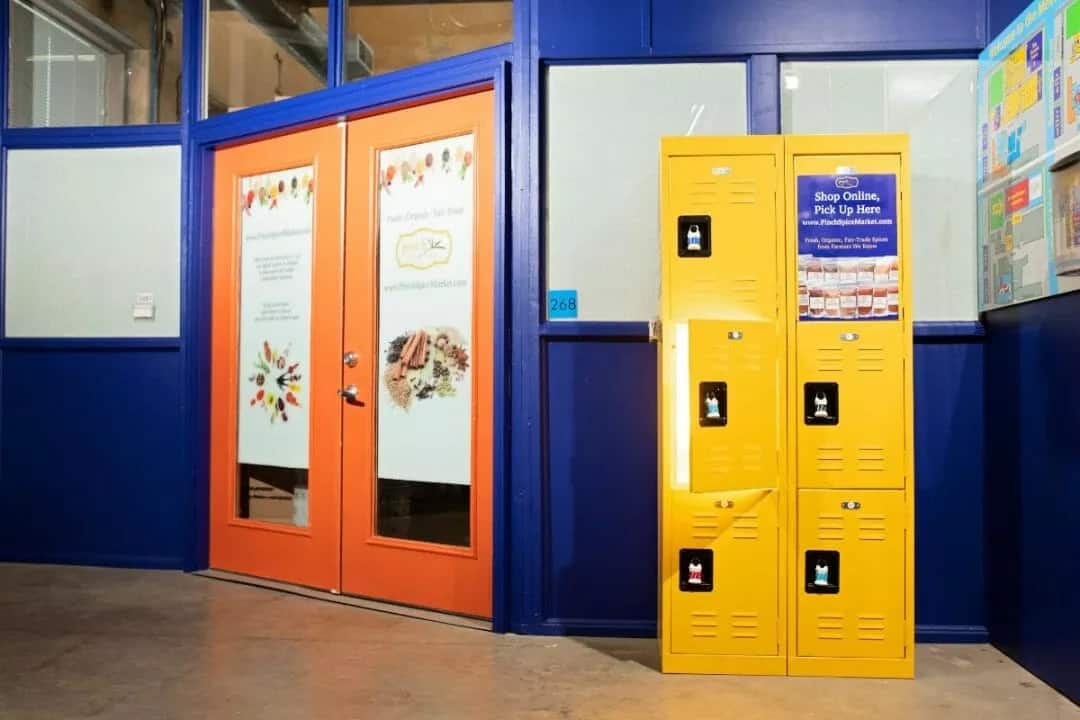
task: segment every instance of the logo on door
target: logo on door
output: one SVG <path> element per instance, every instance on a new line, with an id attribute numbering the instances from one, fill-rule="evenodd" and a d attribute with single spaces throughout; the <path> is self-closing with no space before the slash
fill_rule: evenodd
<path id="1" fill-rule="evenodd" d="M 400 236 L 396 246 L 396 259 L 399 267 L 409 267 L 417 269 L 428 269 L 436 265 L 449 263 L 452 250 L 452 242 L 450 232 L 443 230 L 436 230 L 428 228 L 420 228 Z"/>

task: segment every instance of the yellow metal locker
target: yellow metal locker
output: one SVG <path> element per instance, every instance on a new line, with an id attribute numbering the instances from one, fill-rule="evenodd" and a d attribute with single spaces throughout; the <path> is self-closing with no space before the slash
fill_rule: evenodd
<path id="1" fill-rule="evenodd" d="M 730 137 L 665 138 L 661 145 L 661 311 L 654 339 L 659 342 L 660 652 L 664 672 L 913 677 L 913 459 L 907 138 L 902 136 Z"/>
<path id="2" fill-rule="evenodd" d="M 786 501 L 783 497 L 785 431 L 784 404 L 786 354 L 782 286 L 782 198 L 778 177 L 783 162 L 780 138 L 664 138 L 661 152 L 662 270 L 660 381 L 660 437 L 661 591 L 660 646 L 664 672 L 744 672 L 782 675 L 786 670 L 784 563 Z"/>
<path id="3" fill-rule="evenodd" d="M 790 523 L 788 589 L 789 674 L 911 678 L 914 674 L 912 353 L 907 136 L 790 136 L 785 139 L 787 288 L 799 300 L 789 306 L 789 444 L 794 492 L 788 494 Z"/>

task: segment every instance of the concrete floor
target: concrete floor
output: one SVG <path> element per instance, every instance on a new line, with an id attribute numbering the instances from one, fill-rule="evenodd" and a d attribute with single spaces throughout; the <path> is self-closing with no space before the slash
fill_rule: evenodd
<path id="1" fill-rule="evenodd" d="M 59 567 L 0 565 L 0 719 L 115 718 L 387 719 L 584 718 L 780 719 L 787 718 L 902 720 L 944 718 L 1080 720 L 1079 709 L 988 646 L 919 645 L 917 681 L 821 680 L 817 679 L 663 676 L 656 672 L 653 640 L 601 640 L 503 636 L 353 608 L 178 573 Z"/>

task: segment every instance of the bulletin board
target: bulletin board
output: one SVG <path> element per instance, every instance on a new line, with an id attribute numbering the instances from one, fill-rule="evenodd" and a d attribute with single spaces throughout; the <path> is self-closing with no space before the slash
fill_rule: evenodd
<path id="1" fill-rule="evenodd" d="M 1064 269 L 1054 235 L 1055 218 L 1068 208 L 1066 195 L 1054 192 L 1054 164 L 1080 149 L 1080 0 L 1036 0 L 980 54 L 977 88 L 977 133 L 979 141 L 977 220 L 978 229 L 979 309 L 988 310 L 1080 288 L 1080 276 L 1062 274 Z"/>
<path id="2" fill-rule="evenodd" d="M 180 148 L 176 146 L 159 147 L 43 150 L 13 150 L 8 152 L 5 241 L 5 330 L 7 337 L 177 337 L 179 333 L 180 218 L 181 206 Z"/>

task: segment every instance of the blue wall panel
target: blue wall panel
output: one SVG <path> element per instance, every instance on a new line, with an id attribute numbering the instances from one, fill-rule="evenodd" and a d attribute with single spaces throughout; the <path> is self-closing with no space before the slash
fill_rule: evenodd
<path id="1" fill-rule="evenodd" d="M 1027 8 L 1032 4 L 1032 0 L 988 0 L 988 29 L 987 44 L 991 41 Z"/>
<path id="2" fill-rule="evenodd" d="M 877 53 L 925 51 L 942 52 L 972 52 L 981 49 L 986 42 L 987 8 L 986 0 L 918 0 L 870 2 L 863 0 L 834 0 L 828 3 L 781 0 L 758 0 L 754 2 L 720 2 L 716 0 L 554 0 L 538 3 L 539 49 L 542 58 L 606 58 L 656 55 L 677 57 L 758 53 L 863 52 Z"/>
<path id="3" fill-rule="evenodd" d="M 656 444 L 656 359 L 654 346 L 645 341 L 550 341 L 546 346 L 547 370 L 547 413 L 546 553 L 544 618 L 569 631 L 651 635 L 655 631 L 657 559 Z"/>
<path id="4" fill-rule="evenodd" d="M 127 350 L 111 349 L 8 349 L 3 353 L 2 410 L 0 417 L 0 486 L 4 519 L 0 526 L 0 559 L 7 560 L 181 568 L 190 531 L 189 496 L 191 480 L 182 469 L 179 355 L 176 349 Z"/>
<path id="5" fill-rule="evenodd" d="M 985 316 L 988 334 L 986 395 L 987 401 L 987 560 L 991 639 L 1014 658 L 1074 700 L 1080 702 L 1080 555 L 1080 524 L 1076 520 L 1080 502 L 1080 384 L 1077 380 L 1080 363 L 1080 292 L 993 311 Z"/>
<path id="6" fill-rule="evenodd" d="M 983 344 L 979 338 L 966 342 L 917 340 L 914 353 L 916 481 L 916 619 L 920 641 L 963 640 L 987 641 L 983 546 L 984 468 Z"/>
<path id="7" fill-rule="evenodd" d="M 545 631 L 601 634 L 654 633 L 656 613 L 656 348 L 643 340 L 595 340 L 551 340 L 546 346 L 546 551 L 544 595 Z M 979 339 L 951 340 L 937 338 L 915 345 L 916 441 L 916 617 L 920 641 L 986 641 L 986 613 L 983 589 L 983 347 Z"/>

